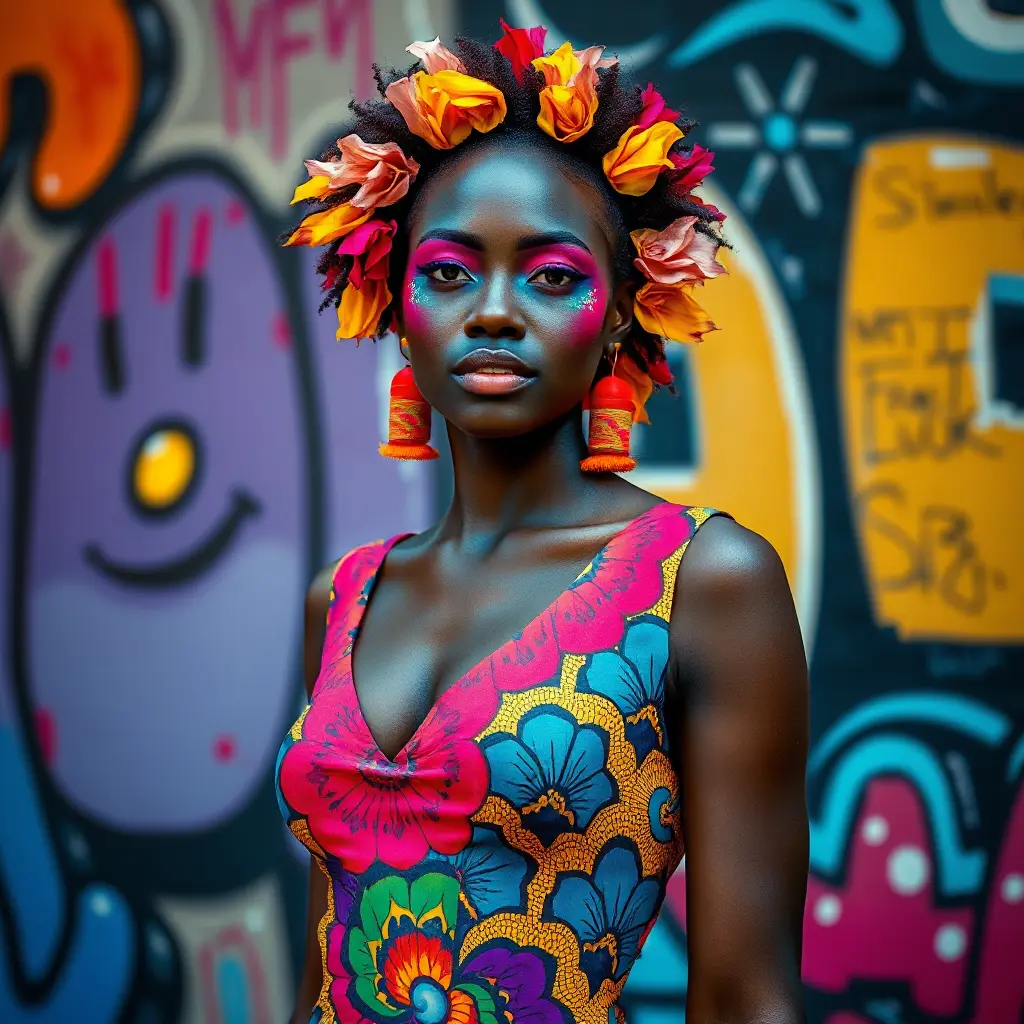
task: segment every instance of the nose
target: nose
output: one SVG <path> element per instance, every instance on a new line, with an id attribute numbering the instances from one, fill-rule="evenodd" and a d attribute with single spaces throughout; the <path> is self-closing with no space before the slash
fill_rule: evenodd
<path id="1" fill-rule="evenodd" d="M 509 277 L 503 274 L 495 274 L 489 281 L 480 301 L 464 324 L 464 332 L 467 337 L 521 340 L 525 337 L 526 326 L 511 294 L 512 283 Z"/>

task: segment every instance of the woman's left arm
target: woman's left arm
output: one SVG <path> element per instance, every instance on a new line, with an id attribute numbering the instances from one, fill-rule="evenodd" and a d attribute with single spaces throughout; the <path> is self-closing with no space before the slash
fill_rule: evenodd
<path id="1" fill-rule="evenodd" d="M 808 865 L 808 828 L 805 787 L 808 734 L 808 676 L 799 626 L 785 572 L 777 554 L 766 540 L 723 517 L 707 521 L 691 542 L 679 569 L 671 625 L 673 677 L 669 689 L 672 738 L 682 775 L 682 821 L 685 845 L 689 977 L 686 1020 L 690 1024 L 795 1024 L 804 1020 L 800 980 L 801 934 Z"/>

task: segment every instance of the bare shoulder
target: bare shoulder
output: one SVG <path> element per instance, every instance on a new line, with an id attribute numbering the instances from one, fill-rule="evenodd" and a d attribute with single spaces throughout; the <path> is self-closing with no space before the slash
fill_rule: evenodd
<path id="1" fill-rule="evenodd" d="M 765 677 L 774 675 L 801 690 L 806 687 L 805 654 L 793 598 L 781 558 L 767 539 L 727 518 L 715 517 L 705 523 L 689 544 L 678 573 L 671 622 L 671 640 L 674 658 L 685 678 L 712 686 L 752 686 L 766 691 Z"/>
<path id="2" fill-rule="evenodd" d="M 334 576 L 337 570 L 341 560 L 337 559 L 322 568 L 316 573 L 307 590 L 305 606 L 307 616 L 314 618 L 325 618 L 327 613 Z"/>
<path id="3" fill-rule="evenodd" d="M 706 522 L 692 539 L 681 564 L 677 582 L 677 596 L 683 591 L 690 601 L 698 599 L 715 603 L 725 603 L 783 599 L 791 603 L 791 594 L 782 561 L 775 549 L 764 537 L 724 516 L 715 516 Z M 680 606 L 684 610 L 688 604 L 685 600 Z"/>

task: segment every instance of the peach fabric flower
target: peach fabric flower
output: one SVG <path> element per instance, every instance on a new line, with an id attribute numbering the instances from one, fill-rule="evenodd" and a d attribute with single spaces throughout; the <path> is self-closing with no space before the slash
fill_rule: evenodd
<path id="1" fill-rule="evenodd" d="M 387 283 L 392 238 L 398 226 L 395 221 L 387 222 L 375 219 L 367 222 L 354 229 L 340 244 L 338 254 L 353 256 L 353 262 L 338 308 L 339 325 L 336 336 L 340 339 L 370 337 L 374 335 L 381 315 L 390 303 L 392 296 Z"/>
<path id="2" fill-rule="evenodd" d="M 489 83 L 458 71 L 443 70 L 432 75 L 421 71 L 393 83 L 384 91 L 387 98 L 401 114 L 410 130 L 437 149 L 449 149 L 465 140 L 474 128 L 481 132 L 488 132 L 501 123 L 506 113 L 505 97 L 500 90 Z"/>
<path id="3" fill-rule="evenodd" d="M 325 210 L 314 213 L 304 218 L 285 242 L 285 246 L 318 246 L 328 244 L 343 237 L 370 218 L 373 211 L 353 206 L 349 203 L 339 203 Z"/>
<path id="4" fill-rule="evenodd" d="M 662 230 L 644 229 L 632 231 L 630 235 L 638 254 L 633 263 L 648 280 L 664 284 L 674 284 L 703 281 L 728 272 L 715 258 L 721 243 L 694 228 L 698 218 L 694 216 L 685 216 L 677 219 Z"/>
<path id="5" fill-rule="evenodd" d="M 304 165 L 311 176 L 309 181 L 296 188 L 292 200 L 293 204 L 304 199 L 324 199 L 332 191 L 353 184 L 362 185 L 349 201 L 352 206 L 366 209 L 393 205 L 406 195 L 419 170 L 419 162 L 405 155 L 397 143 L 369 144 L 353 133 L 337 141 L 339 159 L 335 161 L 306 160 Z"/>
<path id="6" fill-rule="evenodd" d="M 602 58 L 603 47 L 595 46 L 575 52 L 570 43 L 566 42 L 550 55 L 537 57 L 531 65 L 543 75 L 546 83 L 539 94 L 540 110 L 537 119 L 538 126 L 557 141 L 572 143 L 591 129 L 598 104 L 596 89 L 598 81 L 597 68 L 611 66 L 618 62 L 615 58 Z"/>
<path id="7" fill-rule="evenodd" d="M 674 166 L 668 156 L 669 148 L 683 136 L 683 132 L 674 124 L 664 121 L 658 121 L 646 128 L 631 126 L 621 135 L 616 145 L 603 157 L 603 167 L 610 184 L 620 193 L 635 196 L 642 195 L 651 190 L 661 170 Z"/>
<path id="8" fill-rule="evenodd" d="M 701 341 L 704 334 L 718 329 L 692 295 L 693 285 L 668 285 L 650 281 L 640 288 L 634 296 L 634 316 L 643 328 L 653 334 L 675 341 Z"/>
<path id="9" fill-rule="evenodd" d="M 522 84 L 525 68 L 529 66 L 535 58 L 543 56 L 546 27 L 538 26 L 528 29 L 514 28 L 508 25 L 503 19 L 499 19 L 504 33 L 501 39 L 493 47 L 510 61 L 516 80 Z"/>
<path id="10" fill-rule="evenodd" d="M 449 49 L 441 43 L 438 35 L 433 41 L 425 42 L 412 42 L 405 50 L 420 60 L 429 75 L 444 70 L 450 70 L 465 73 L 466 69 L 460 58 Z"/>
<path id="11" fill-rule="evenodd" d="M 651 82 L 641 93 L 641 100 L 643 104 L 642 110 L 635 123 L 640 128 L 645 128 L 659 121 L 674 122 L 682 115 L 678 112 L 668 108 L 663 97 L 655 89 Z"/>

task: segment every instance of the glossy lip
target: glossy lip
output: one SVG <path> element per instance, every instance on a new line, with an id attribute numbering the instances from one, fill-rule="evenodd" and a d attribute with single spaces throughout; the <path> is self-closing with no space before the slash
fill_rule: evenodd
<path id="1" fill-rule="evenodd" d="M 222 556 L 235 541 L 247 519 L 259 515 L 261 509 L 257 500 L 243 490 L 239 489 L 233 493 L 230 507 L 217 526 L 195 547 L 172 561 L 148 565 L 134 565 L 116 562 L 108 558 L 96 544 L 88 544 L 83 551 L 84 559 L 93 569 L 115 582 L 141 588 L 158 589 L 179 586 L 199 576 Z"/>
<path id="2" fill-rule="evenodd" d="M 463 357 L 452 369 L 451 373 L 455 376 L 460 376 L 465 374 L 494 372 L 517 376 L 523 378 L 532 378 L 537 376 L 537 372 L 515 354 L 505 349 L 496 350 L 480 348 Z"/>

